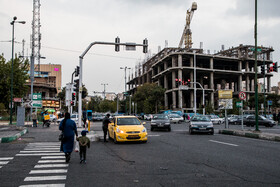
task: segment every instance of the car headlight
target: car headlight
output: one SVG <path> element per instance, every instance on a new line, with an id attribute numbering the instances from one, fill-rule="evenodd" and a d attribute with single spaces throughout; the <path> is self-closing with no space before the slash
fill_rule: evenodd
<path id="1" fill-rule="evenodd" d="M 151 125 L 156 125 L 156 123 L 151 123 Z"/>
<path id="2" fill-rule="evenodd" d="M 197 127 L 197 125 L 191 124 L 191 127 Z"/>
<path id="3" fill-rule="evenodd" d="M 213 124 L 209 125 L 206 127 L 213 127 Z"/>
<path id="4" fill-rule="evenodd" d="M 143 132 L 147 132 L 146 128 L 145 128 L 141 131 Z"/>
<path id="5" fill-rule="evenodd" d="M 116 130 L 117 133 L 124 133 L 124 131 L 123 131 L 118 128 Z"/>
<path id="6" fill-rule="evenodd" d="M 165 125 L 170 125 L 170 123 L 165 123 Z"/>

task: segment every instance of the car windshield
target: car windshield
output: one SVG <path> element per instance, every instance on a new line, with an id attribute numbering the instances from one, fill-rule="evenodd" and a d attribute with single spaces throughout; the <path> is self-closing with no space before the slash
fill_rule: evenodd
<path id="1" fill-rule="evenodd" d="M 205 116 L 193 116 L 191 119 L 191 121 L 205 121 L 209 122 L 210 121 L 209 117 Z"/>
<path id="2" fill-rule="evenodd" d="M 168 119 L 168 116 L 166 115 L 154 115 L 153 118 L 153 120 L 164 120 Z"/>
<path id="3" fill-rule="evenodd" d="M 117 125 L 140 125 L 141 124 L 140 121 L 136 118 L 118 118 L 117 121 Z"/>

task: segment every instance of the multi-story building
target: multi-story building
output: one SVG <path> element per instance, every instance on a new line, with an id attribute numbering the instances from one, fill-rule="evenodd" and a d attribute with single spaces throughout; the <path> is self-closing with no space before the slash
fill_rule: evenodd
<path id="1" fill-rule="evenodd" d="M 188 112 L 193 111 L 195 96 L 197 108 L 202 105 L 202 88 L 204 88 L 206 105 L 211 104 L 216 110 L 218 107 L 218 90 L 228 89 L 233 91 L 233 96 L 237 98 L 240 91 L 244 91 L 247 95 L 247 101 L 255 92 L 254 80 L 255 76 L 254 66 L 255 62 L 254 46 L 246 45 L 240 45 L 240 46 L 221 51 L 215 54 L 203 53 L 203 49 L 194 49 L 188 50 L 181 48 L 166 48 L 146 61 L 136 70 L 134 75 L 131 75 L 129 80 L 127 83 L 129 86 L 129 91 L 132 95 L 138 86 L 148 82 L 156 83 L 166 89 L 165 94 L 165 109 L 180 110 L 184 112 Z M 260 47 L 261 51 L 258 50 L 257 59 L 257 66 L 258 68 L 257 79 L 264 78 L 260 71 L 260 66 L 265 64 L 267 70 L 272 62 L 271 54 L 274 50 L 270 47 Z M 180 89 L 176 84 L 176 79 L 186 82 L 189 79 L 191 83 L 188 89 Z M 265 77 L 267 81 L 266 92 L 270 92 L 272 73 L 266 73 Z M 198 83 L 202 85 L 201 89 Z"/>

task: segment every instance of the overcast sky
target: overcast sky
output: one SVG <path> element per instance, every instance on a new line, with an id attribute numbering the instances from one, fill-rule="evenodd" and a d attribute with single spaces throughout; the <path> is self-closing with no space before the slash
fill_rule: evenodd
<path id="1" fill-rule="evenodd" d="M 41 64 L 62 64 L 62 86 L 71 81 L 71 74 L 79 63 L 79 57 L 92 41 L 114 42 L 115 37 L 119 36 L 121 42 L 129 42 L 142 43 L 145 37 L 149 42 L 149 49 L 153 55 L 158 52 L 158 45 L 163 49 L 167 39 L 169 47 L 178 47 L 185 23 L 186 12 L 191 6 L 192 1 L 188 0 L 74 0 L 41 0 L 41 32 L 42 36 L 41 45 L 41 55 L 46 57 L 46 60 L 41 60 Z M 254 45 L 254 0 L 197 0 L 198 8 L 194 14 L 191 26 L 193 41 L 193 47 L 198 48 L 202 41 L 204 50 L 217 51 L 221 49 L 221 44 L 227 48 L 241 44 Z M 119 53 L 114 51 L 114 46 L 99 45 L 92 47 L 88 54 L 84 57 L 84 72 L 83 81 L 91 96 L 94 91 L 103 91 L 102 83 L 108 84 L 105 91 L 118 92 L 123 92 L 125 72 L 119 67 L 132 67 L 131 74 L 135 69 L 135 65 L 143 60 L 145 56 L 142 52 L 142 48 L 138 47 L 136 51 L 125 51 L 122 46 Z M 5 42 L 11 40 L 12 27 L 10 23 L 14 15 L 20 20 L 26 21 L 25 25 L 15 24 L 15 40 L 19 42 L 26 39 L 25 55 L 30 55 L 30 40 L 33 4 L 33 0 L 0 0 L 0 53 L 4 53 L 6 59 L 11 59 L 11 42 Z M 258 0 L 258 44 L 268 47 L 274 47 L 273 60 L 280 62 L 280 34 L 280 0 Z M 280 73 L 274 73 L 271 86 L 275 86 L 280 79 Z M 15 53 L 22 52 L 22 44 L 15 44 Z"/>

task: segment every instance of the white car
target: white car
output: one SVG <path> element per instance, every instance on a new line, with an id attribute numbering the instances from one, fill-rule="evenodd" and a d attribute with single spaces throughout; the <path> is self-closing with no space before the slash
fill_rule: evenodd
<path id="1" fill-rule="evenodd" d="M 211 120 L 213 124 L 222 124 L 224 121 L 224 119 L 219 117 L 216 115 L 208 115 L 208 116 Z"/>
<path id="2" fill-rule="evenodd" d="M 73 114 L 70 116 L 70 120 L 71 118 L 76 124 L 77 126 L 78 122 L 78 114 Z M 55 121 L 58 123 L 59 126 L 60 122 L 65 118 L 60 118 Z"/>
<path id="3" fill-rule="evenodd" d="M 171 124 L 172 123 L 180 123 L 184 121 L 183 117 L 177 114 L 170 114 L 169 116 Z"/>

